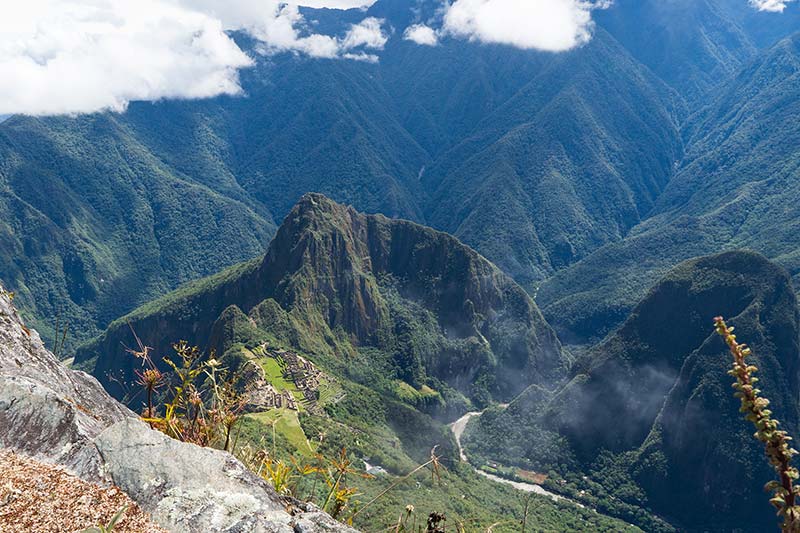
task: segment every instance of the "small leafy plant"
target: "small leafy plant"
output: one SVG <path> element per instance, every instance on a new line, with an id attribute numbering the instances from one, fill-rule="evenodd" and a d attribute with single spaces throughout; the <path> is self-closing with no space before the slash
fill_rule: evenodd
<path id="1" fill-rule="evenodd" d="M 181 341 L 173 345 L 175 355 L 162 359 L 172 372 L 164 374 L 153 361 L 150 348 L 143 345 L 137 337 L 138 349 L 128 351 L 142 361 L 142 368 L 136 371 L 137 383 L 145 391 L 145 403 L 141 416 L 150 426 L 178 440 L 204 446 L 211 446 L 230 451 L 234 429 L 245 406 L 245 399 L 239 391 L 239 377 L 225 369 L 212 353 L 209 358 L 203 358 L 199 349 Z M 159 395 L 164 402 L 162 407 L 157 406 L 156 402 Z"/>
<path id="2" fill-rule="evenodd" d="M 797 497 L 800 493 L 800 486 L 794 483 L 800 476 L 797 469 L 791 465 L 792 457 L 799 453 L 790 446 L 791 438 L 786 431 L 778 430 L 779 422 L 771 417 L 772 413 L 768 408 L 770 401 L 760 395 L 760 390 L 754 386 L 758 379 L 752 375 L 758 370 L 756 366 L 747 363 L 746 357 L 751 355 L 751 349 L 745 344 L 739 344 L 733 332 L 734 328 L 728 326 L 722 316 L 714 319 L 716 332 L 724 339 L 733 357 L 732 368 L 727 373 L 736 379 L 733 386 L 736 390 L 734 396 L 740 399 L 741 404 L 740 411 L 745 414 L 745 419 L 753 423 L 756 428 L 755 438 L 765 444 L 765 451 L 771 465 L 775 468 L 778 478 L 766 484 L 764 489 L 773 493 L 770 503 L 777 509 L 777 514 L 783 518 L 781 531 L 787 533 L 800 533 L 800 508 L 797 504 Z"/>

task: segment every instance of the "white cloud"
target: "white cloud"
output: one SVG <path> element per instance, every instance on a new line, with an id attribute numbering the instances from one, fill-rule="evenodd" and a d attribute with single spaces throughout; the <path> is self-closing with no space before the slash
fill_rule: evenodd
<path id="1" fill-rule="evenodd" d="M 296 4 L 303 6 L 315 8 L 328 8 L 343 9 L 362 8 L 367 7 L 375 3 L 376 0 L 298 0 Z"/>
<path id="2" fill-rule="evenodd" d="M 299 52 L 315 57 L 333 58 L 342 55 L 343 51 L 363 46 L 369 48 L 381 49 L 387 40 L 381 29 L 382 20 L 371 17 L 365 19 L 360 23 L 352 26 L 343 39 L 332 36 L 309 32 L 304 18 L 296 4 L 287 4 L 279 0 L 177 0 L 187 7 L 200 10 L 220 20 L 226 30 L 244 30 L 263 43 L 263 52 L 274 53 L 289 51 Z M 367 5 L 372 1 L 354 0 L 298 0 L 299 4 L 308 6 L 347 7 Z"/>
<path id="3" fill-rule="evenodd" d="M 783 12 L 787 6 L 787 4 L 795 0 L 749 0 L 750 5 L 760 11 L 775 12 Z"/>
<path id="4" fill-rule="evenodd" d="M 231 30 L 244 30 L 262 43 L 264 53 L 293 52 L 328 58 L 338 57 L 368 61 L 378 59 L 355 49 L 382 49 L 387 40 L 379 19 L 369 18 L 352 26 L 343 38 L 311 32 L 296 5 L 285 5 L 278 0 L 24 0 L 4 3 L 0 19 L 0 115 L 18 113 L 37 115 L 86 113 L 109 109 L 122 112 L 130 101 L 170 98 L 203 98 L 241 93 L 237 71 L 253 64 L 253 59 L 247 56 L 225 32 Z M 369 5 L 372 0 L 298 0 L 300 4 L 318 7 L 348 7 Z"/>
<path id="5" fill-rule="evenodd" d="M 263 2 L 257 3 L 247 0 L 233 0 L 225 9 L 226 14 L 224 20 L 227 28 L 232 30 L 239 29 L 244 30 L 263 43 L 263 52 L 274 53 L 292 51 L 308 54 L 313 57 L 333 58 L 339 54 L 340 47 L 337 39 L 331 36 L 313 33 L 302 35 L 300 29 L 305 22 L 296 5 L 281 5 L 276 2 Z M 244 8 L 237 13 L 236 18 L 232 18 L 232 14 L 228 7 L 240 3 Z"/>
<path id="6" fill-rule="evenodd" d="M 352 60 L 365 62 L 370 63 L 379 63 L 379 56 L 372 54 L 368 54 L 364 52 L 359 52 L 357 53 L 345 53 L 342 57 Z"/>
<path id="7" fill-rule="evenodd" d="M 408 40 L 420 45 L 435 46 L 438 42 L 438 37 L 436 31 L 432 28 L 423 24 L 416 24 L 406 28 L 403 37 L 404 40 Z"/>
<path id="8" fill-rule="evenodd" d="M 591 16 L 592 10 L 606 7 L 611 3 L 606 0 L 596 2 L 585 0 L 455 0 L 452 4 L 448 5 L 444 14 L 443 31 L 454 36 L 489 43 L 505 44 L 521 48 L 554 51 L 564 51 L 586 43 L 591 39 L 593 24 Z"/>
<path id="9" fill-rule="evenodd" d="M 199 98 L 240 92 L 237 69 L 247 66 L 252 62 L 223 31 L 220 21 L 201 13 L 157 0 L 27 0 L 6 4 L 0 22 L 0 113 L 52 114 L 86 112 L 102 109 L 123 110 L 129 101 L 136 99 L 149 100 L 174 97 Z"/>
<path id="10" fill-rule="evenodd" d="M 379 19 L 372 17 L 363 19 L 359 24 L 352 25 L 341 44 L 343 49 L 348 50 L 362 46 L 366 48 L 381 50 L 385 45 L 388 39 L 382 29 L 383 19 Z"/>

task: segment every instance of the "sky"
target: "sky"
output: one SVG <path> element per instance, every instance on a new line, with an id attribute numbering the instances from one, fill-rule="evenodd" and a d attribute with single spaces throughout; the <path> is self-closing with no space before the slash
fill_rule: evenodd
<path id="1" fill-rule="evenodd" d="M 339 35 L 317 34 L 311 21 L 307 21 L 296 4 L 287 4 L 277 0 L 24 0 L 0 0 L 0 115 L 17 113 L 44 115 L 89 113 L 103 110 L 124 111 L 130 101 L 172 98 L 200 98 L 241 94 L 240 71 L 253 65 L 255 59 L 240 49 L 227 33 L 234 30 L 245 31 L 259 41 L 258 54 L 292 53 L 333 60 L 377 61 L 393 30 L 383 20 L 366 16 Z M 587 43 L 592 38 L 594 10 L 607 8 L 613 0 L 443 0 L 436 27 L 422 24 L 396 29 L 402 38 L 422 46 L 436 46 L 442 39 L 449 38 L 506 45 L 520 48 L 562 52 Z M 298 0 L 302 6 L 340 9 L 367 7 L 373 0 Z M 741 0 L 762 11 L 782 11 L 791 0 Z"/>

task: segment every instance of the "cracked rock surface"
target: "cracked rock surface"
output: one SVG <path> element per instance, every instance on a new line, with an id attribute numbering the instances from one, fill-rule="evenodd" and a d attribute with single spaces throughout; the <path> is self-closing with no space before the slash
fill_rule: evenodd
<path id="1" fill-rule="evenodd" d="M 315 508 L 293 505 L 294 514 L 287 512 L 287 502 L 265 481 L 251 472 L 229 453 L 179 442 L 151 429 L 132 412 L 111 397 L 93 377 L 67 368 L 45 349 L 37 333 L 25 327 L 7 294 L 0 289 L 0 447 L 46 462 L 60 465 L 83 480 L 115 485 L 121 489 L 161 526 L 172 532 L 208 533 L 219 532 L 231 533 L 356 532 Z"/>

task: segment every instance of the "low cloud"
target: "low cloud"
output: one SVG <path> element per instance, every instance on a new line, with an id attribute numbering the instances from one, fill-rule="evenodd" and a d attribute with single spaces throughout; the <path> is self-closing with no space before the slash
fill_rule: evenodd
<path id="1" fill-rule="evenodd" d="M 379 56 L 372 54 L 368 54 L 364 52 L 357 53 L 345 53 L 343 56 L 344 58 L 356 61 L 360 61 L 374 64 L 379 62 Z"/>
<path id="2" fill-rule="evenodd" d="M 783 12 L 787 6 L 787 4 L 795 0 L 748 0 L 751 6 L 755 8 L 760 11 L 773 12 Z"/>
<path id="3" fill-rule="evenodd" d="M 326 8 L 343 9 L 362 8 L 367 7 L 373 4 L 377 0 L 299 0 L 297 3 L 302 6 L 317 8 Z"/>
<path id="4" fill-rule="evenodd" d="M 376 61 L 377 57 L 362 50 L 381 50 L 387 41 L 379 19 L 369 18 L 352 26 L 343 37 L 314 33 L 296 6 L 273 0 L 28 0 L 6 4 L 0 19 L 0 115 L 19 113 L 38 115 L 88 113 L 103 110 L 123 111 L 131 101 L 171 98 L 204 98 L 241 93 L 238 71 L 255 63 L 225 32 L 233 30 L 245 31 L 260 42 L 259 51 L 265 53 L 293 52 L 316 57 Z M 344 8 L 370 5 L 371 0 L 299 0 L 304 6 Z"/>
<path id="5" fill-rule="evenodd" d="M 442 31 L 453 36 L 488 43 L 503 44 L 525 49 L 533 49 L 557 52 L 568 50 L 586 43 L 591 39 L 594 24 L 591 15 L 593 10 L 608 7 L 611 3 L 606 0 L 596 2 L 581 0 L 456 0 L 445 9 Z"/>
<path id="6" fill-rule="evenodd" d="M 403 39 L 408 40 L 420 45 L 435 46 L 438 42 L 438 37 L 436 31 L 432 28 L 423 24 L 418 24 L 410 26 L 406 29 L 403 35 Z"/>
<path id="7" fill-rule="evenodd" d="M 383 31 L 382 26 L 385 20 L 369 17 L 357 24 L 351 26 L 341 43 L 342 50 L 350 50 L 355 48 L 362 47 L 377 50 L 383 49 L 389 37 Z"/>
<path id="8" fill-rule="evenodd" d="M 131 99 L 150 100 L 162 98 L 198 98 L 240 93 L 237 70 L 253 63 L 223 31 L 220 21 L 199 12 L 187 10 L 181 6 L 153 0 L 78 1 L 60 0 L 28 0 L 7 5 L 0 20 L 0 113 L 52 114 L 89 112 L 101 109 L 123 110 Z"/>

